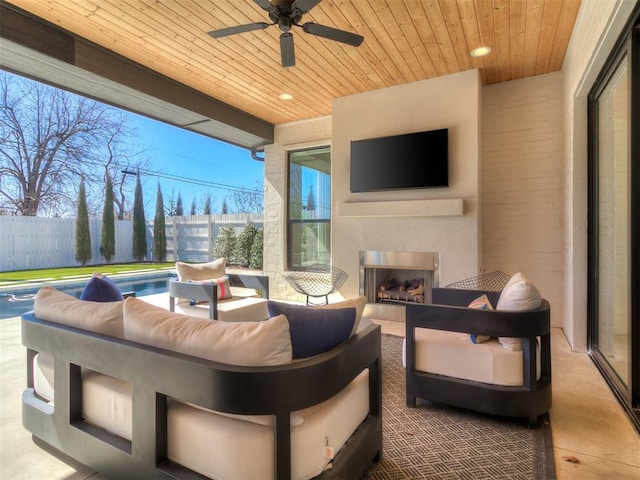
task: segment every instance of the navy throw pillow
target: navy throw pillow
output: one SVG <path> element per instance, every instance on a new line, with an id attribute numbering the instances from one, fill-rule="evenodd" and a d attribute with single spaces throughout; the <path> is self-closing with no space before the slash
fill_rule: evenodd
<path id="1" fill-rule="evenodd" d="M 83 290 L 80 298 L 81 300 L 99 302 L 106 302 L 123 301 L 123 296 L 117 285 L 111 280 L 105 276 L 101 275 L 94 275 L 89 281 Z"/>
<path id="2" fill-rule="evenodd" d="M 352 332 L 356 316 L 356 308 L 332 309 L 320 309 L 271 301 L 267 301 L 267 305 L 269 316 L 285 315 L 289 322 L 293 359 L 300 359 L 315 356 L 330 350 L 337 345 L 347 340 Z"/>

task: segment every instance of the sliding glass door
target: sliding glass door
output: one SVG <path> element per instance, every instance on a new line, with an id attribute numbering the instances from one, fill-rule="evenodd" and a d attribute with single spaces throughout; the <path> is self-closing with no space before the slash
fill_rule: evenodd
<path id="1" fill-rule="evenodd" d="M 636 425 L 640 427 L 640 290 L 639 269 L 640 245 L 639 233 L 640 219 L 639 191 L 640 155 L 640 73 L 640 31 L 629 28 L 605 67 L 589 98 L 590 123 L 589 194 L 589 301 L 590 351 L 596 363 Z"/>

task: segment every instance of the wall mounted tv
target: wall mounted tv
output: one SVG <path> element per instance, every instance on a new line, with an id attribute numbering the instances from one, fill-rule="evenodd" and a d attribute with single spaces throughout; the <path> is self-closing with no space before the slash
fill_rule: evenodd
<path id="1" fill-rule="evenodd" d="M 352 193 L 388 190 L 448 187 L 448 128 L 431 131 L 351 141 L 350 178 L 350 189 Z"/>

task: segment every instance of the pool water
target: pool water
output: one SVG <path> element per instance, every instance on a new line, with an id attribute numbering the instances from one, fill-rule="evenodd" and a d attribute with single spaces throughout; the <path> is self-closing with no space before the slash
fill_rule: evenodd
<path id="1" fill-rule="evenodd" d="M 175 277 L 175 274 L 168 272 L 162 272 L 158 274 L 130 277 L 108 277 L 116 283 L 122 292 L 135 292 L 136 296 L 140 296 L 168 292 L 168 283 L 171 278 Z M 0 292 L 0 319 L 4 319 L 19 316 L 28 311 L 33 309 L 35 295 L 40 287 L 24 288 L 20 287 L 13 290 L 4 291 Z M 58 290 L 73 296 L 79 298 L 88 280 L 87 278 L 77 282 L 51 285 Z"/>

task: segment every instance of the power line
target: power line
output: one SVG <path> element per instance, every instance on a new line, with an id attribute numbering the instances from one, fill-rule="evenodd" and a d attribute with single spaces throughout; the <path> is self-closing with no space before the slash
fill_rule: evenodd
<path id="1" fill-rule="evenodd" d="M 263 192 L 259 190 L 236 186 L 222 183 L 196 179 L 175 175 L 163 173 L 158 171 L 148 170 L 143 170 L 139 173 L 149 176 L 154 176 L 180 182 L 196 185 L 220 189 L 230 191 L 247 192 L 256 193 L 263 196 Z"/>

